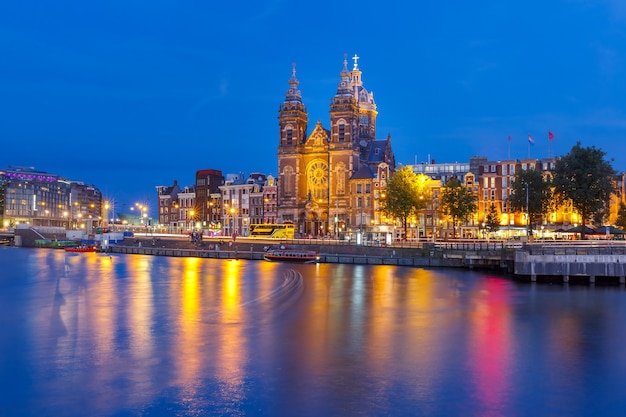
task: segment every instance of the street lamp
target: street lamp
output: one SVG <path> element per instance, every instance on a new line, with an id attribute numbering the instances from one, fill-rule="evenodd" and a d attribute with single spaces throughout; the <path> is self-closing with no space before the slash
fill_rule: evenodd
<path id="1" fill-rule="evenodd" d="M 193 223 L 195 212 L 194 210 L 190 210 L 189 212 L 188 210 L 188 220 L 190 231 L 193 231 Z"/>
<path id="2" fill-rule="evenodd" d="M 230 208 L 231 221 L 231 225 L 232 233 L 231 233 L 234 237 L 237 233 L 236 228 L 235 211 L 235 208 L 233 207 Z"/>
<path id="3" fill-rule="evenodd" d="M 109 209 L 110 207 L 109 202 L 105 202 L 104 209 L 105 207 L 107 222 L 107 227 L 109 224 Z"/>
<path id="4" fill-rule="evenodd" d="M 527 238 L 530 238 L 530 224 L 529 205 L 529 187 L 528 182 L 525 182 L 526 194 L 526 212 L 527 234 Z"/>
<path id="5" fill-rule="evenodd" d="M 363 197 L 359 197 L 357 201 L 359 202 L 360 206 L 360 216 L 359 233 L 357 237 L 357 244 L 362 244 L 363 238 L 363 234 L 362 236 L 363 230 Z"/>

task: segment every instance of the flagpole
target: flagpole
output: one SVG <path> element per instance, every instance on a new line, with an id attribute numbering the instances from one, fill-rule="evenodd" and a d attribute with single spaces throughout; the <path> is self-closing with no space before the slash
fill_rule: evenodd
<path id="1" fill-rule="evenodd" d="M 550 129 L 548 132 L 548 159 L 552 158 L 551 157 L 551 146 L 550 133 Z"/>

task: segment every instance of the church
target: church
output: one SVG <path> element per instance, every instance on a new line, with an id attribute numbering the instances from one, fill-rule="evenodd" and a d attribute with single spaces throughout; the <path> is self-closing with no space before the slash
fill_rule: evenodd
<path id="1" fill-rule="evenodd" d="M 383 231 L 387 222 L 380 210 L 380 199 L 384 197 L 386 182 L 395 169 L 395 160 L 391 147 L 391 138 L 376 140 L 376 119 L 378 113 L 373 94 L 363 87 L 362 74 L 358 63 L 359 57 L 354 55 L 352 69 L 348 70 L 348 61 L 345 56 L 337 90 L 330 103 L 330 126 L 326 129 L 319 120 L 308 135 L 308 113 L 303 101 L 294 65 L 285 99 L 279 109 L 278 180 L 278 221 L 282 223 L 290 222 L 294 224 L 297 235 L 306 236 L 360 239 L 363 235 L 375 240 L 376 233 Z"/>

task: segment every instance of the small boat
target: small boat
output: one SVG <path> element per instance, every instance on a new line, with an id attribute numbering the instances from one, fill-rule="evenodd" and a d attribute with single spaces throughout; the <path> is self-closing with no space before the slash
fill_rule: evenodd
<path id="1" fill-rule="evenodd" d="M 79 253 L 86 252 L 95 252 L 96 248 L 92 246 L 76 246 L 74 247 L 66 247 L 64 248 L 65 252 Z"/>
<path id="2" fill-rule="evenodd" d="M 290 262 L 303 263 L 313 263 L 318 261 L 320 257 L 318 252 L 310 250 L 279 249 L 271 249 L 266 251 L 264 255 L 264 259 L 268 261 Z"/>

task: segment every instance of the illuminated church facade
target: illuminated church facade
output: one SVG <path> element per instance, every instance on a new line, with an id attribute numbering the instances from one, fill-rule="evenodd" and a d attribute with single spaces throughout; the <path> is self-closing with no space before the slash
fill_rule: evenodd
<path id="1" fill-rule="evenodd" d="M 278 223 L 291 222 L 296 225 L 296 234 L 314 236 L 333 236 L 370 233 L 370 237 L 377 232 L 384 232 L 385 226 L 379 203 L 388 178 L 395 168 L 395 160 L 391 147 L 390 136 L 383 140 L 376 140 L 376 121 L 378 113 L 373 94 L 364 88 L 358 62 L 359 57 L 354 55 L 352 69 L 348 70 L 348 62 L 345 57 L 337 90 L 330 103 L 330 126 L 326 129 L 319 120 L 310 134 L 307 133 L 308 123 L 308 113 L 303 101 L 294 65 L 285 99 L 279 110 L 278 179 Z"/>

